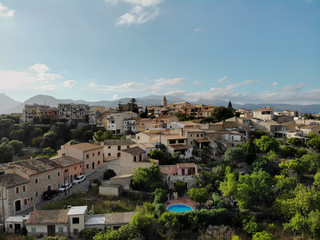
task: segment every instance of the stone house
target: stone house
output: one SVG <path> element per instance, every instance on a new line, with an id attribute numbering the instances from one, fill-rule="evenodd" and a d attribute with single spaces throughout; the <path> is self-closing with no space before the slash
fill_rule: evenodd
<path id="1" fill-rule="evenodd" d="M 68 156 L 63 156 L 65 157 L 57 157 L 49 159 L 60 165 L 61 169 L 61 182 L 64 183 L 72 183 L 74 179 L 78 176 L 83 175 L 83 163 L 82 161 Z"/>
<path id="2" fill-rule="evenodd" d="M 138 117 L 137 113 L 131 112 L 119 112 L 115 113 L 111 113 L 111 114 L 107 116 L 107 130 L 109 130 L 113 132 L 115 134 L 121 134 L 121 135 L 125 133 L 124 126 L 124 122 L 128 119 L 132 119 Z"/>
<path id="3" fill-rule="evenodd" d="M 136 143 L 134 141 L 127 139 L 108 139 L 101 143 L 103 147 L 104 156 L 105 159 L 109 159 L 120 158 L 121 156 L 121 151 L 128 148 L 135 146 L 136 146 Z"/>
<path id="4" fill-rule="evenodd" d="M 266 121 L 270 121 L 274 119 L 274 108 L 269 106 L 269 107 L 262 108 L 257 110 L 253 110 L 252 113 L 253 111 L 253 117 L 259 119 Z"/>
<path id="5" fill-rule="evenodd" d="M 79 160 L 83 162 L 83 169 L 82 173 L 86 175 L 87 174 L 102 166 L 103 162 L 103 146 L 94 144 L 86 143 L 82 143 L 70 145 L 69 143 L 64 145 L 63 145 L 59 151 L 58 149 L 58 157 L 66 157 L 66 156 L 74 158 Z"/>
<path id="6" fill-rule="evenodd" d="M 142 132 L 147 131 L 151 128 L 151 124 L 153 120 L 149 118 L 138 118 L 134 119 L 136 120 L 136 131 L 138 132 Z"/>

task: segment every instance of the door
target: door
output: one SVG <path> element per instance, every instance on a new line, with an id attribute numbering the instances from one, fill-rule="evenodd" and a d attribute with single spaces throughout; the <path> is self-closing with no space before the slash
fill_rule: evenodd
<path id="1" fill-rule="evenodd" d="M 16 233 L 20 232 L 21 228 L 21 225 L 19 224 L 14 224 L 14 228 L 15 232 Z"/>
<path id="2" fill-rule="evenodd" d="M 21 200 L 17 200 L 15 203 L 15 211 L 17 212 L 21 210 Z"/>
<path id="3" fill-rule="evenodd" d="M 47 232 L 48 236 L 55 236 L 55 225 L 47 225 Z"/>
<path id="4" fill-rule="evenodd" d="M 92 162 L 92 169 L 95 169 L 95 162 Z"/>

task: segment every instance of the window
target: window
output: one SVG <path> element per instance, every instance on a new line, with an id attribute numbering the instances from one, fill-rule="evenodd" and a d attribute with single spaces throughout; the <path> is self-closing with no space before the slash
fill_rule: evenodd
<path id="1" fill-rule="evenodd" d="M 73 235 L 76 235 L 74 236 L 78 235 L 78 229 L 73 229 Z"/>
<path id="2" fill-rule="evenodd" d="M 36 232 L 36 228 L 31 228 L 31 233 L 35 234 Z"/>
<path id="3" fill-rule="evenodd" d="M 136 162 L 136 156 L 134 156 L 134 162 Z"/>
<path id="4" fill-rule="evenodd" d="M 48 177 L 49 181 L 51 179 L 51 175 L 49 173 Z"/>
<path id="5" fill-rule="evenodd" d="M 86 158 L 89 158 L 89 154 L 86 154 Z"/>
<path id="6" fill-rule="evenodd" d="M 19 187 L 16 187 L 16 194 L 19 194 Z"/>
<path id="7" fill-rule="evenodd" d="M 108 146 L 108 149 L 111 149 L 111 146 Z"/>
<path id="8" fill-rule="evenodd" d="M 118 150 L 121 150 L 121 146 L 118 146 Z"/>
<path id="9" fill-rule="evenodd" d="M 86 168 L 88 169 L 89 168 L 89 164 L 86 164 Z"/>
<path id="10" fill-rule="evenodd" d="M 142 159 L 142 155 L 139 155 L 139 160 L 141 163 Z"/>
<path id="11" fill-rule="evenodd" d="M 9 227 L 12 228 L 13 228 L 13 224 L 10 224 Z"/>
<path id="12" fill-rule="evenodd" d="M 98 165 L 100 165 L 100 161 L 98 161 Z"/>
<path id="13" fill-rule="evenodd" d="M 36 198 L 38 196 L 38 192 L 36 192 Z"/>
<path id="14" fill-rule="evenodd" d="M 175 144 L 176 142 L 176 140 L 169 140 L 169 144 Z"/>
<path id="15" fill-rule="evenodd" d="M 111 153 L 108 153 L 108 156 L 111 156 Z"/>
<path id="16" fill-rule="evenodd" d="M 98 151 L 98 156 L 100 156 L 100 151 Z"/>
<path id="17" fill-rule="evenodd" d="M 185 140 L 182 139 L 178 140 L 178 143 L 184 143 L 184 141 Z"/>
<path id="18" fill-rule="evenodd" d="M 95 153 L 92 153 L 92 156 L 95 156 Z"/>
<path id="19" fill-rule="evenodd" d="M 79 224 L 80 220 L 79 222 L 79 217 L 75 217 L 73 218 L 72 219 L 72 224 Z"/>
<path id="20" fill-rule="evenodd" d="M 118 158 L 121 157 L 121 153 L 117 153 L 117 156 Z"/>
<path id="21" fill-rule="evenodd" d="M 63 227 L 58 227 L 58 233 L 63 233 Z"/>
<path id="22" fill-rule="evenodd" d="M 199 134 L 197 134 L 197 137 L 199 137 Z"/>
<path id="23" fill-rule="evenodd" d="M 28 201 L 28 199 L 24 199 L 24 205 L 27 205 Z"/>
<path id="24" fill-rule="evenodd" d="M 60 177 L 60 172 L 58 172 L 58 177 Z"/>
<path id="25" fill-rule="evenodd" d="M 65 157 L 65 153 L 62 153 L 62 157 Z"/>
<path id="26" fill-rule="evenodd" d="M 75 165 L 74 170 L 76 170 L 76 166 Z"/>
<path id="27" fill-rule="evenodd" d="M 23 190 L 24 193 L 26 190 L 26 186 L 24 184 L 22 188 Z"/>

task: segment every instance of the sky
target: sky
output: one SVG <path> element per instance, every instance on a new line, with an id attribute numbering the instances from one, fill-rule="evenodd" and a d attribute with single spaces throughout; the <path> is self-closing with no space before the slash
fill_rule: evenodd
<path id="1" fill-rule="evenodd" d="M 15 100 L 23 101 L 38 94 L 45 94 L 60 98 L 81 99 L 89 101 L 116 100 L 125 97 L 139 97 L 151 95 L 162 95 L 180 97 L 188 101 L 197 101 L 201 99 L 231 101 L 235 103 L 271 103 L 320 104 L 320 0 L 151 0 L 0 0 L 0 93 L 4 93 Z"/>

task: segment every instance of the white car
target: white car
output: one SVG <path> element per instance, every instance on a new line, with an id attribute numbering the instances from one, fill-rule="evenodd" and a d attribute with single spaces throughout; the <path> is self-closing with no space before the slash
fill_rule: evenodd
<path id="1" fill-rule="evenodd" d="M 68 183 L 66 183 L 66 184 L 61 186 L 58 190 L 60 192 L 64 192 L 68 190 L 72 187 L 72 184 Z"/>
<path id="2" fill-rule="evenodd" d="M 85 175 L 81 175 L 77 177 L 76 177 L 73 182 L 73 184 L 78 184 L 84 181 L 85 181 L 86 178 Z"/>

